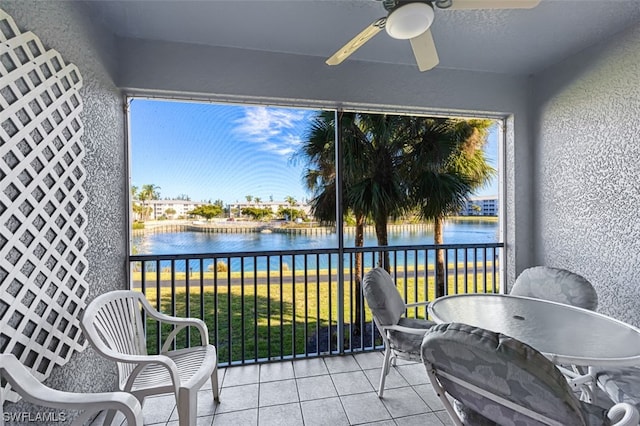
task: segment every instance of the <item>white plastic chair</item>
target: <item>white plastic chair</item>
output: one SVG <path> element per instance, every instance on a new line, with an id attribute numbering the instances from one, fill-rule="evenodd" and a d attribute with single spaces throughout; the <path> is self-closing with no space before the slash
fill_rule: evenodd
<path id="1" fill-rule="evenodd" d="M 419 319 L 402 317 L 406 310 L 413 307 L 426 306 L 430 302 L 422 302 L 405 304 L 396 287 L 392 278 L 384 268 L 375 268 L 365 274 L 363 281 L 363 294 L 372 313 L 375 324 L 383 339 L 385 350 L 378 393 L 379 397 L 383 397 L 386 376 L 388 374 L 391 362 L 398 358 L 420 362 L 420 346 L 425 332 L 436 323 L 431 321 Z"/>
<path id="2" fill-rule="evenodd" d="M 204 383 L 210 378 L 214 400 L 219 401 L 219 393 L 217 373 L 217 357 L 215 347 L 209 344 L 207 327 L 202 320 L 193 318 L 177 318 L 157 312 L 140 292 L 123 290 L 106 293 L 97 297 L 87 306 L 81 321 L 81 326 L 88 340 L 99 353 L 117 363 L 120 389 L 132 393 L 142 404 L 145 397 L 155 394 L 174 393 L 176 400 L 179 422 L 181 426 L 195 426 L 197 413 L 197 393 Z M 158 328 L 164 323 L 174 325 L 175 329 L 168 335 L 159 355 L 148 355 L 146 347 L 147 343 L 144 333 L 142 311 L 149 317 L 158 321 Z M 198 329 L 201 339 L 201 346 L 175 350 L 169 350 L 177 334 L 189 325 Z M 113 413 L 107 416 L 110 422 Z"/>
<path id="3" fill-rule="evenodd" d="M 36 405 L 46 407 L 82 411 L 72 422 L 72 425 L 82 425 L 89 421 L 93 416 L 104 410 L 121 411 L 124 415 L 128 426 L 143 426 L 143 420 L 140 404 L 136 398 L 126 392 L 82 393 L 67 392 L 53 389 L 41 384 L 13 354 L 0 354 L 0 377 L 6 379 L 11 386 L 24 400 Z M 2 390 L 0 390 L 0 408 L 4 407 L 4 400 Z M 0 426 L 4 426 L 5 415 L 0 415 Z M 14 424 L 10 419 L 10 413 L 6 413 L 7 420 Z M 19 423 L 22 419 L 17 419 Z"/>

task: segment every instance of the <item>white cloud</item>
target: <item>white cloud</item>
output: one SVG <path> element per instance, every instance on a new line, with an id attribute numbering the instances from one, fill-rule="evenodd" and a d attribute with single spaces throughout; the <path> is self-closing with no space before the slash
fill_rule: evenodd
<path id="1" fill-rule="evenodd" d="M 288 156 L 295 151 L 297 146 L 302 143 L 302 132 L 310 115 L 309 111 L 262 107 L 246 107 L 244 111 L 244 116 L 234 122 L 238 126 L 233 130 L 246 140 L 260 145 L 260 150 L 272 152 L 279 155 Z"/>
<path id="2" fill-rule="evenodd" d="M 285 136 L 285 142 L 289 145 L 294 146 L 298 146 L 302 144 L 303 142 L 301 135 L 297 135 L 289 134 Z"/>

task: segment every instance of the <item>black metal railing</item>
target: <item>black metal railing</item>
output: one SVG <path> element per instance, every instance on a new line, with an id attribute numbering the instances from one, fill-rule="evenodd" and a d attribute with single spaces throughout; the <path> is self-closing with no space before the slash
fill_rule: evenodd
<path id="1" fill-rule="evenodd" d="M 381 341 L 358 286 L 365 272 L 385 261 L 406 303 L 433 299 L 438 296 L 436 282 L 444 282 L 444 294 L 500 292 L 499 262 L 504 246 L 501 242 L 488 244 L 468 244 L 343 248 L 341 252 L 337 249 L 215 253 L 184 255 L 130 255 L 131 287 L 143 292 L 157 310 L 171 315 L 196 317 L 204 320 L 208 327 L 210 341 L 217 347 L 220 366 L 372 350 L 380 348 Z M 157 353 L 165 336 L 171 331 L 150 321 L 146 324 L 150 353 Z M 189 346 L 196 337 L 187 331 L 173 344 L 177 347 Z M 409 317 L 427 318 L 426 308 L 414 308 L 407 313 Z M 443 253 L 445 268 L 439 272 L 436 263 L 438 249 Z"/>

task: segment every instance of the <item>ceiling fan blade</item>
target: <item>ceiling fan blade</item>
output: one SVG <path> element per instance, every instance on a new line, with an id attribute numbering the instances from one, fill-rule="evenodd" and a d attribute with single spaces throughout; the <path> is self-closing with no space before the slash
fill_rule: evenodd
<path id="1" fill-rule="evenodd" d="M 377 20 L 367 27 L 341 48 L 332 56 L 326 61 L 326 65 L 337 65 L 344 61 L 347 58 L 379 32 L 383 29 L 386 21 L 386 17 Z"/>
<path id="2" fill-rule="evenodd" d="M 410 39 L 411 45 L 420 72 L 429 70 L 435 67 L 439 63 L 439 59 L 433 38 L 429 28 L 425 32 L 418 36 Z"/>
<path id="3" fill-rule="evenodd" d="M 528 9 L 536 7 L 540 2 L 540 0 L 452 0 L 452 5 L 446 10 L 458 10 L 465 9 L 469 10 L 474 9 Z"/>

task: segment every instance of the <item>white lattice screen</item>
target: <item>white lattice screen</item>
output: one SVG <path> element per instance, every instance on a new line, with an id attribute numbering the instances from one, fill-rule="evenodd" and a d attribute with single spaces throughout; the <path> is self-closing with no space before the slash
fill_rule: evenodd
<path id="1" fill-rule="evenodd" d="M 87 220 L 84 210 L 87 195 L 82 187 L 86 173 L 81 163 L 84 153 L 81 137 L 84 130 L 79 116 L 83 106 L 78 92 L 83 82 L 76 65 L 65 63 L 57 51 L 45 49 L 37 36 L 30 32 L 21 33 L 11 17 L 0 9 L 0 353 L 13 353 L 41 380 L 47 378 L 54 366 L 66 363 L 74 351 L 83 349 L 86 345 L 79 327 L 78 317 L 85 304 L 87 288 L 84 278 L 87 269 L 85 228 Z M 14 401 L 19 398 L 5 385 L 6 400 Z"/>

